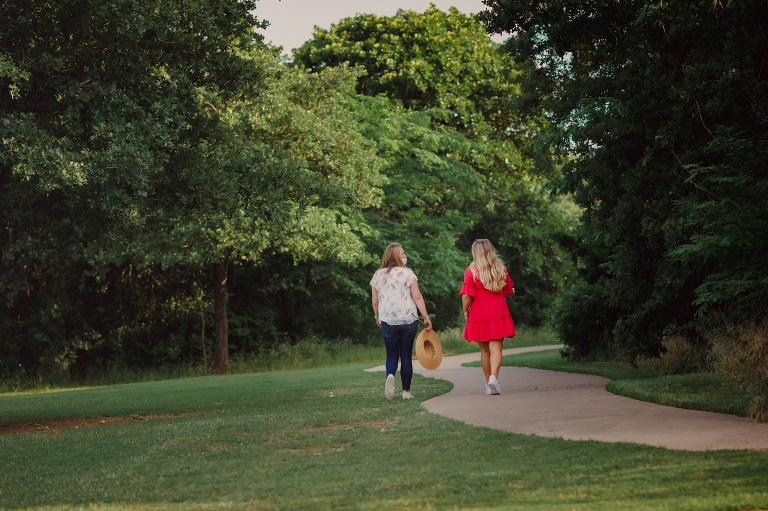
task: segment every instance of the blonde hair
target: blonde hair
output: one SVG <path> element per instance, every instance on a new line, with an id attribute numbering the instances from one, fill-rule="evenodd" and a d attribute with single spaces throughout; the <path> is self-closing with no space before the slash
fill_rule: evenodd
<path id="1" fill-rule="evenodd" d="M 385 274 L 389 273 L 393 267 L 404 267 L 400 250 L 397 249 L 402 249 L 401 245 L 397 243 L 392 243 L 385 248 L 381 264 L 380 269 L 386 268 Z"/>
<path id="2" fill-rule="evenodd" d="M 501 292 L 506 284 L 505 268 L 494 248 L 489 240 L 485 239 L 477 239 L 472 245 L 471 250 L 473 258 L 473 262 L 470 266 L 470 270 L 474 278 L 479 278 L 485 288 L 495 293 Z"/>

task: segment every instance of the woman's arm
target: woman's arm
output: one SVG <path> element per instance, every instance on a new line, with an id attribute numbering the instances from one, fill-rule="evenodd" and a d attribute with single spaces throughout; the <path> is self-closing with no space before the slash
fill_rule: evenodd
<path id="1" fill-rule="evenodd" d="M 505 277 L 506 281 L 505 286 L 502 291 L 504 295 L 509 295 L 510 297 L 515 295 L 514 283 L 511 280 L 506 270 L 505 271 Z"/>
<path id="2" fill-rule="evenodd" d="M 381 327 L 381 323 L 378 319 L 379 316 L 378 311 L 379 299 L 377 289 L 372 286 L 371 285 L 372 293 L 372 306 L 374 314 L 374 317 L 377 318 L 377 323 L 379 327 Z"/>
<path id="3" fill-rule="evenodd" d="M 460 294 L 462 298 L 462 304 L 465 320 L 468 320 L 468 315 L 470 307 L 474 299 L 476 292 L 474 285 L 475 280 L 471 272 L 471 267 L 465 271 L 463 285 Z"/>
<path id="4" fill-rule="evenodd" d="M 468 318 L 468 314 L 471 304 L 474 298 L 466 294 L 462 295 L 462 304 L 464 315 L 466 321 Z"/>
<path id="5" fill-rule="evenodd" d="M 424 323 L 427 330 L 432 330 L 432 324 L 427 313 L 426 306 L 422 296 L 418 287 L 418 283 L 415 279 L 410 286 L 410 290 L 411 296 L 416 304 L 419 310 L 424 318 Z"/>

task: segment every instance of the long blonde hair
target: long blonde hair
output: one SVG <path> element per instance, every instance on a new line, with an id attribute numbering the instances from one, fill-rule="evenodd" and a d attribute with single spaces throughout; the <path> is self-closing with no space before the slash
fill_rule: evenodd
<path id="1" fill-rule="evenodd" d="M 385 274 L 389 273 L 393 267 L 404 267 L 400 249 L 402 249 L 401 245 L 397 243 L 392 243 L 385 248 L 380 268 L 381 269 L 387 268 Z"/>
<path id="2" fill-rule="evenodd" d="M 490 241 L 486 239 L 479 239 L 474 241 L 471 248 L 473 258 L 473 262 L 470 266 L 470 270 L 474 278 L 479 278 L 485 288 L 495 293 L 501 292 L 506 284 L 505 268 L 503 264 Z"/>

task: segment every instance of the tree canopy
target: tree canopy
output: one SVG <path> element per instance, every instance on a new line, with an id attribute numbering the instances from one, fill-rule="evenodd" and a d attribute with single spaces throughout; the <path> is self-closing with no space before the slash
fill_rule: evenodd
<path id="1" fill-rule="evenodd" d="M 2 322 L 7 335 L 2 350 L 3 367 L 56 365 L 111 338 L 113 348 L 132 321 L 127 310 L 117 310 L 113 322 L 88 312 L 105 307 L 98 299 L 116 292 L 111 285 L 136 271 L 148 271 L 167 266 L 167 259 L 183 255 L 186 265 L 194 259 L 178 245 L 154 250 L 155 237 L 173 230 L 172 239 L 230 229 L 233 222 L 248 230 L 281 214 L 279 204 L 309 199 L 321 192 L 321 187 L 287 159 L 276 160 L 240 144 L 232 127 L 205 112 L 199 91 L 204 90 L 226 104 L 255 96 L 264 86 L 264 68 L 246 54 L 259 39 L 252 29 L 262 25 L 251 13 L 256 2 L 130 2 L 27 2 L 23 11 L 8 3 L 0 7 L 0 47 L 3 51 L 0 138 L 3 150 L 0 162 L 2 274 L 0 280 L 4 300 Z M 140 320 L 151 345 L 152 321 Z M 214 246 L 223 243 L 221 234 L 211 237 Z M 110 257 L 117 247 L 121 257 Z"/>
<path id="2" fill-rule="evenodd" d="M 533 164 L 530 143 L 549 123 L 543 111 L 525 118 L 518 114 L 520 72 L 512 58 L 499 52 L 475 18 L 431 8 L 424 13 L 401 11 L 394 17 L 363 16 L 342 20 L 329 31 L 320 31 L 298 51 L 293 63 L 284 62 L 252 32 L 265 23 L 253 17 L 254 1 L 224 1 L 155 3 L 143 0 L 100 3 L 86 0 L 72 4 L 29 1 L 26 11 L 0 7 L 0 119 L 2 206 L 0 323 L 6 333 L 0 356 L 4 383 L 33 375 L 80 374 L 112 367 L 154 366 L 198 360 L 213 347 L 215 373 L 226 373 L 230 351 L 240 357 L 267 352 L 309 336 L 347 337 L 363 343 L 380 332 L 370 316 L 370 278 L 386 245 L 395 240 L 405 245 L 430 309 L 441 329 L 460 325 L 458 291 L 473 238 L 493 238 L 517 284 L 517 297 L 510 303 L 516 322 L 540 326 L 570 271 L 568 261 L 553 239 L 571 228 L 567 200 L 542 196 L 542 186 L 559 171 Z M 205 327 L 213 323 L 215 334 L 206 336 Z"/>
<path id="3" fill-rule="evenodd" d="M 456 268 L 469 263 L 468 250 L 474 238 L 491 238 L 520 284 L 516 300 L 510 303 L 514 316 L 525 323 L 536 325 L 543 323 L 549 306 L 563 284 L 570 265 L 550 236 L 570 227 L 563 219 L 562 202 L 540 196 L 544 179 L 556 176 L 558 170 L 535 166 L 527 147 L 548 123 L 542 112 L 526 117 L 519 115 L 519 72 L 512 58 L 499 52 L 475 18 L 459 13 L 455 8 L 446 13 L 431 6 L 425 13 L 402 10 L 392 17 L 361 14 L 333 25 L 330 30 L 316 29 L 314 38 L 297 49 L 294 63 L 313 72 L 338 65 L 362 66 L 367 72 L 358 79 L 357 91 L 369 96 L 384 95 L 420 117 L 435 132 L 431 137 L 453 136 L 452 146 L 434 146 L 428 138 L 412 146 L 416 155 L 420 146 L 434 151 L 448 165 L 443 171 L 427 166 L 414 173 L 414 158 L 406 153 L 388 153 L 391 180 L 386 196 L 416 198 L 409 206 L 411 217 L 394 214 L 404 203 L 383 208 L 399 228 L 397 236 L 383 238 L 408 244 L 412 257 L 421 245 L 443 238 L 452 251 L 427 250 L 434 258 L 453 262 L 423 281 L 438 282 L 457 272 Z M 432 185 L 453 187 L 451 194 L 431 194 Z M 434 296 L 427 292 L 427 300 L 451 294 L 448 287 L 440 287 Z M 419 216 L 427 220 L 422 228 L 408 221 Z M 404 194 L 395 190 L 395 182 L 408 191 Z M 461 274 L 451 279 L 453 291 Z"/>
<path id="4" fill-rule="evenodd" d="M 545 160 L 566 158 L 562 179 L 554 185 L 554 191 L 571 193 L 584 212 L 579 234 L 563 240 L 578 263 L 584 281 L 561 299 L 555 321 L 561 336 L 577 354 L 610 354 L 629 357 L 658 354 L 664 334 L 681 333 L 695 340 L 701 328 L 717 317 L 743 322 L 764 315 L 768 297 L 768 225 L 765 214 L 768 174 L 762 162 L 766 156 L 768 74 L 764 65 L 768 45 L 763 2 L 638 2 L 578 4 L 556 1 L 545 5 L 509 0 L 485 0 L 490 9 L 481 15 L 490 32 L 511 34 L 503 47 L 520 62 L 528 62 L 521 105 L 536 116 L 543 106 L 556 129 L 541 139 Z"/>

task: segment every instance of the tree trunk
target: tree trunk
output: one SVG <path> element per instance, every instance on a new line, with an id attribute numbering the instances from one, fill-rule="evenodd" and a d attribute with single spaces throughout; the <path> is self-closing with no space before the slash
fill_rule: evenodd
<path id="1" fill-rule="evenodd" d="M 228 374 L 228 366 L 229 362 L 228 349 L 227 299 L 227 279 L 229 260 L 228 254 L 223 260 L 214 264 L 214 279 L 213 283 L 214 301 L 215 331 L 215 346 L 214 361 L 212 372 L 215 375 L 219 375 Z"/>
<path id="2" fill-rule="evenodd" d="M 208 373 L 208 365 L 207 352 L 205 344 L 205 324 L 204 311 L 201 303 L 200 305 L 199 303 L 202 324 L 201 337 L 201 343 L 204 359 L 204 373 L 207 377 Z"/>

